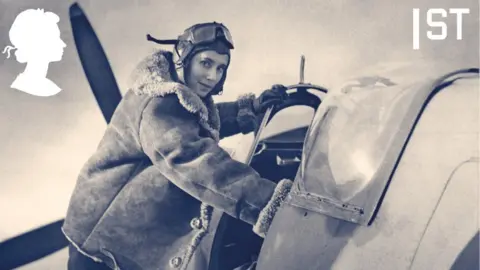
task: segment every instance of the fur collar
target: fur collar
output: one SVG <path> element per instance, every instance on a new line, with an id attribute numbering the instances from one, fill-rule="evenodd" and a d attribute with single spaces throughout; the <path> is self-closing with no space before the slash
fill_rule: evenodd
<path id="1" fill-rule="evenodd" d="M 153 53 L 142 60 L 134 70 L 130 78 L 129 88 L 138 95 L 146 95 L 154 97 L 163 96 L 170 94 L 176 94 L 182 106 L 188 111 L 198 116 L 200 125 L 207 130 L 216 141 L 219 141 L 219 134 L 220 124 L 219 113 L 211 95 L 204 99 L 202 99 L 186 86 L 178 82 L 172 78 L 172 72 L 174 72 L 174 65 L 172 61 L 172 53 L 164 50 L 158 50 Z"/>

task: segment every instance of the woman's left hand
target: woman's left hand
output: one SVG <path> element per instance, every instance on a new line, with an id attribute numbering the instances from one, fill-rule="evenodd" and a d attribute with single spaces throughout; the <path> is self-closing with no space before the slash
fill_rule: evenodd
<path id="1" fill-rule="evenodd" d="M 271 88 L 264 91 L 259 97 L 255 99 L 253 103 L 253 107 L 255 114 L 265 113 L 265 112 L 269 107 L 283 103 L 288 98 L 288 94 L 286 92 L 287 88 L 280 84 L 274 84 Z"/>

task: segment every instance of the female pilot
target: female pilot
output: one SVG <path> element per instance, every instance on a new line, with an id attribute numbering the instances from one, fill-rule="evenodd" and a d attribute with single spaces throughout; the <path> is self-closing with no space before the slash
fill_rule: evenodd
<path id="1" fill-rule="evenodd" d="M 282 102 L 286 95 L 284 87 L 277 85 L 265 91 L 257 98 L 252 94 L 242 96 L 235 102 L 214 104 L 212 96 L 222 92 L 230 61 L 230 50 L 234 48 L 231 36 L 226 26 L 215 22 L 192 25 L 176 40 L 159 41 L 149 36 L 149 40 L 165 44 L 175 44 L 173 52 L 159 50 L 145 59 L 134 70 L 130 87 L 118 107 L 96 151 L 82 169 L 72 196 L 63 228 L 64 233 L 71 243 L 69 269 L 129 269 L 207 269 L 214 230 L 210 225 L 212 211 L 221 211 L 252 225 L 255 233 L 264 237 L 273 216 L 290 189 L 292 181 L 285 179 L 277 184 L 261 177 L 253 168 L 232 159 L 218 144 L 220 139 L 231 135 L 253 131 L 259 118 L 269 106 Z"/>

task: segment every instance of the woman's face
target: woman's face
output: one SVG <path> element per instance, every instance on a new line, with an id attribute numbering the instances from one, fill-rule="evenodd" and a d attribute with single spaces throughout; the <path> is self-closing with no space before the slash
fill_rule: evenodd
<path id="1" fill-rule="evenodd" d="M 190 67 L 190 71 L 187 76 L 186 81 L 187 86 L 193 90 L 196 94 L 203 98 L 208 95 L 221 80 L 226 69 L 228 64 L 229 59 L 229 55 L 220 54 L 213 50 L 209 50 L 195 54 L 191 60 Z"/>

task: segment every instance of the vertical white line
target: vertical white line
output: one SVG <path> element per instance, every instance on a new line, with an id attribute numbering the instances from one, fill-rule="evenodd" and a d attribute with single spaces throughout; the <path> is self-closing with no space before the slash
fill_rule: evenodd
<path id="1" fill-rule="evenodd" d="M 413 48 L 414 50 L 418 50 L 419 48 L 419 10 L 418 8 L 414 8 L 413 11 Z"/>

